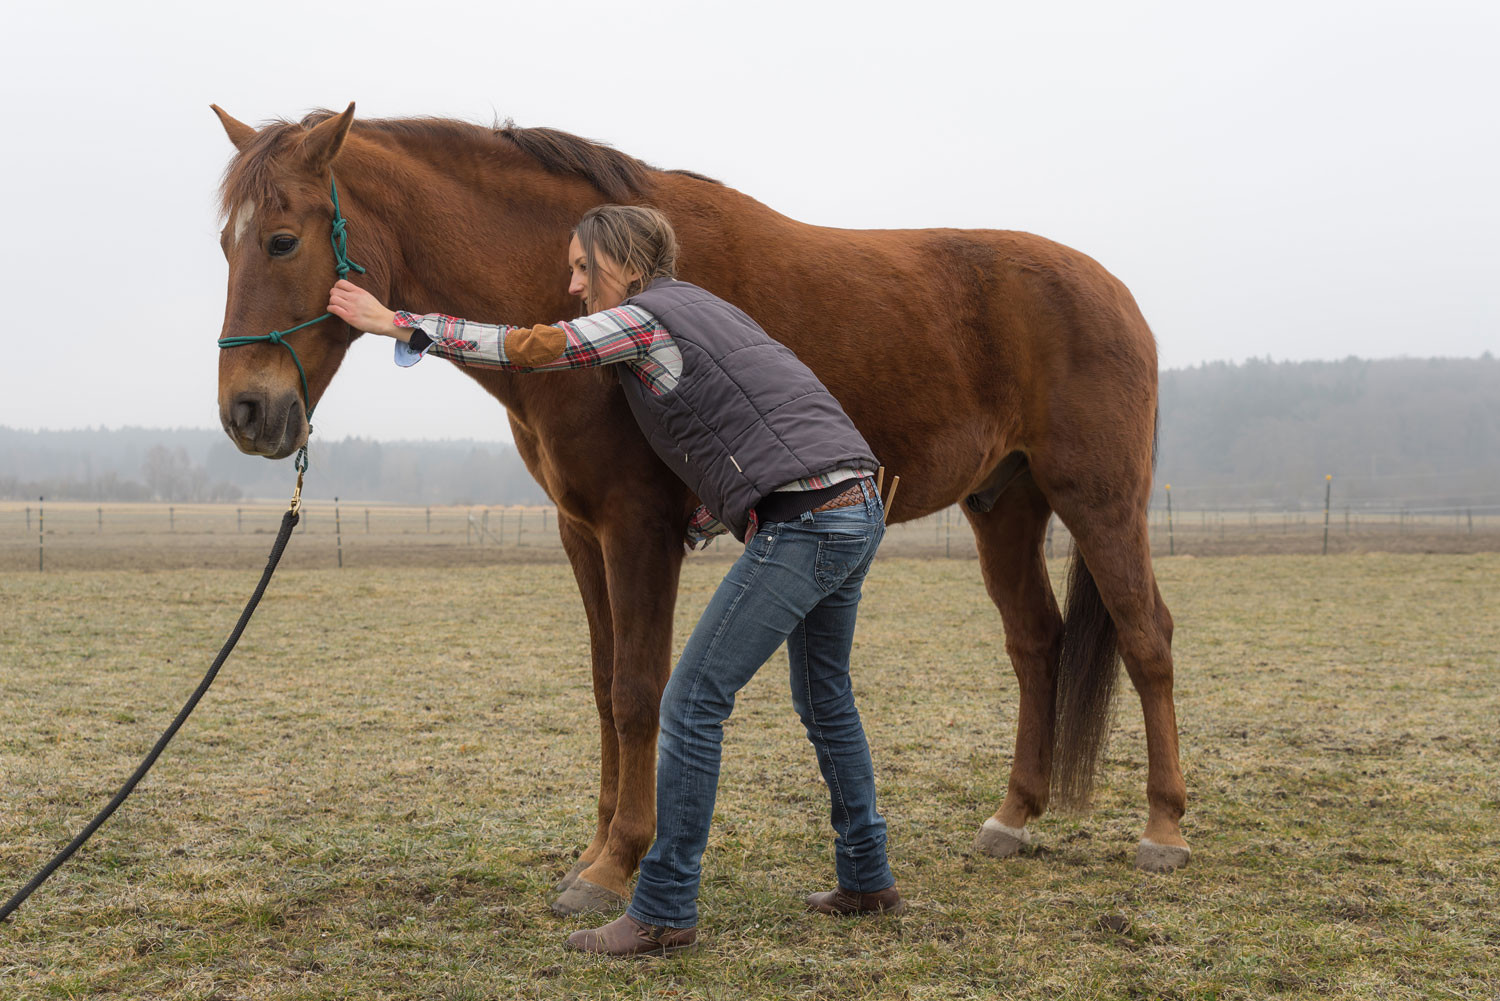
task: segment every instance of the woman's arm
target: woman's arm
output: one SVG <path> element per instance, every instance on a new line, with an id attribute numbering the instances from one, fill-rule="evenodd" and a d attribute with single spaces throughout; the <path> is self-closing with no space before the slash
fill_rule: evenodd
<path id="1" fill-rule="evenodd" d="M 550 371 L 591 367 L 642 359 L 665 343 L 670 345 L 670 334 L 648 311 L 631 305 L 603 311 L 575 320 L 531 327 L 485 324 L 441 314 L 421 315 L 387 309 L 369 293 L 342 279 L 331 292 L 328 310 L 359 329 L 409 342 L 418 329 L 430 339 L 432 351 L 459 364 L 519 371 Z"/>

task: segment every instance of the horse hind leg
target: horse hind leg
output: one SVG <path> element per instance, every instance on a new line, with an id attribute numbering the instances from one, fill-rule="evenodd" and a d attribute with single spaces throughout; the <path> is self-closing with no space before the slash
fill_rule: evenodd
<path id="1" fill-rule="evenodd" d="M 1150 871 L 1167 872 L 1187 864 L 1191 852 L 1179 829 L 1187 794 L 1180 769 L 1177 729 L 1173 696 L 1172 618 L 1160 594 L 1152 569 L 1144 500 L 1137 504 L 1115 492 L 1057 491 L 1048 495 L 1076 539 L 1079 578 L 1070 595 L 1070 620 L 1075 601 L 1095 600 L 1107 611 L 1109 624 L 1099 630 L 1100 654 L 1108 658 L 1108 676 L 1101 684 L 1112 685 L 1115 672 L 1113 650 L 1105 649 L 1110 633 L 1141 701 L 1145 725 L 1148 760 L 1147 794 L 1149 818 L 1135 858 L 1138 867 Z M 1070 792 L 1086 794 L 1093 767 L 1091 761 Z M 1083 496 L 1120 498 L 1092 506 L 1073 502 Z M 1101 740 L 1084 751 L 1096 757 L 1103 744 Z M 1068 714 L 1065 696 L 1061 714 Z"/>
<path id="2" fill-rule="evenodd" d="M 1048 580 L 1043 548 L 1045 529 L 1052 512 L 1028 472 L 1021 471 L 1000 494 L 986 498 L 986 506 L 970 504 L 965 512 L 973 527 L 986 589 L 1001 615 L 1007 652 L 1018 682 L 1020 696 L 1014 754 L 1006 795 L 993 816 L 984 822 L 975 840 L 974 849 L 996 857 L 1009 857 L 1033 842 L 1026 823 L 1046 811 L 1052 762 L 1055 681 L 1062 633 L 1062 620 Z"/>

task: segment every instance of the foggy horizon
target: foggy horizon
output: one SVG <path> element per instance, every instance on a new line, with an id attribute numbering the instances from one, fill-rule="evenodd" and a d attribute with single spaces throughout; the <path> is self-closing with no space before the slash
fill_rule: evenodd
<path id="1" fill-rule="evenodd" d="M 1207 360 L 1193 364 L 1157 369 L 1160 374 L 1187 371 L 1222 365 L 1238 368 L 1253 364 L 1278 365 L 1298 365 L 1337 364 L 1352 360 L 1363 362 L 1410 361 L 1463 362 L 1493 360 L 1494 352 L 1486 350 L 1474 355 L 1425 355 L 1405 354 L 1382 357 L 1351 355 L 1340 358 L 1281 359 L 1263 357 L 1248 357 L 1236 360 L 1228 359 Z M 132 430 L 153 431 L 223 431 L 218 423 L 193 425 L 113 424 L 96 424 L 61 426 L 46 426 L 0 421 L 0 429 L 30 432 L 112 431 Z M 393 443 L 410 442 L 501 444 L 514 447 L 505 423 L 505 433 L 497 437 L 485 437 L 445 435 L 423 436 L 410 435 L 378 436 L 365 435 L 356 430 L 341 434 L 338 440 L 350 438 L 366 438 L 373 441 Z M 315 438 L 333 442 L 331 436 L 315 430 Z M 487 397 L 502 414 L 505 409 L 498 399 Z M 459 370 L 455 375 L 468 380 Z"/>

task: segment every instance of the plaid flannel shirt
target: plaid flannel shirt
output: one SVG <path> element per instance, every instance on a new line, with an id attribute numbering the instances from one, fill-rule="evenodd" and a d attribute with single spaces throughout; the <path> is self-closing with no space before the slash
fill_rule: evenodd
<path id="1" fill-rule="evenodd" d="M 404 349 L 420 358 L 429 352 L 466 366 L 491 368 L 516 372 L 554 371 L 622 364 L 655 395 L 664 395 L 676 387 L 682 372 L 682 354 L 665 326 L 649 312 L 639 306 L 625 305 L 551 325 L 564 333 L 564 340 L 555 359 L 527 365 L 513 363 L 506 347 L 533 329 L 503 324 L 485 324 L 437 313 L 421 315 L 397 310 L 394 325 L 423 333 L 430 344 L 413 349 L 397 343 L 398 361 Z M 701 504 L 686 527 L 689 547 L 700 548 L 717 535 L 727 533 L 728 528 Z M 778 492 L 819 489 L 861 475 L 856 469 L 840 469 L 817 476 L 801 479 L 777 488 Z M 751 535 L 756 526 L 752 511 Z"/>

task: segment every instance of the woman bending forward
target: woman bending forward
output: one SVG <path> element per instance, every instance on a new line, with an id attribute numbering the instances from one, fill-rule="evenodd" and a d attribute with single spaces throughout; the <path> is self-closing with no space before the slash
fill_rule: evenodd
<path id="1" fill-rule="evenodd" d="M 676 239 L 665 217 L 649 208 L 605 204 L 588 212 L 576 227 L 568 252 L 572 293 L 582 298 L 590 314 L 574 321 L 530 328 L 479 324 L 442 315 L 391 312 L 366 291 L 342 279 L 331 292 L 328 310 L 360 330 L 397 338 L 397 362 L 410 365 L 429 351 L 461 364 L 530 372 L 615 364 L 631 411 L 656 453 L 704 502 L 684 529 L 689 547 L 727 530 L 747 543 L 700 617 L 662 695 L 658 744 L 656 841 L 642 861 L 629 909 L 614 922 L 568 936 L 568 947 L 613 956 L 672 951 L 695 943 L 701 862 L 716 798 L 723 725 L 738 692 L 784 641 L 790 656 L 792 697 L 830 792 L 838 889 L 809 896 L 810 909 L 828 914 L 897 913 L 904 908 L 886 859 L 886 824 L 877 810 L 871 756 L 851 689 L 849 662 L 861 586 L 883 534 L 883 507 L 868 473 L 877 466 L 869 447 L 837 402 L 809 369 L 735 306 L 675 277 Z"/>

